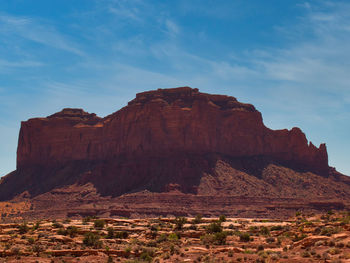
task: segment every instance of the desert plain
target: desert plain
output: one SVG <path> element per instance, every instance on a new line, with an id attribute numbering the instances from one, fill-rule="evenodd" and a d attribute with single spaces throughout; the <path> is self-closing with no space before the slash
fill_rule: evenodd
<path id="1" fill-rule="evenodd" d="M 26 202 L 0 202 L 1 217 L 0 230 L 0 262 L 118 262 L 299 262 L 350 262 L 350 211 L 329 211 L 322 213 L 305 213 L 298 211 L 296 215 L 284 220 L 264 218 L 234 218 L 223 215 L 216 217 L 203 217 L 199 215 L 192 217 L 178 217 L 134 218 L 119 217 L 109 218 L 101 218 L 94 216 L 71 218 L 31 220 L 15 217 L 7 218 L 8 214 L 19 212 L 23 209 L 31 209 Z"/>

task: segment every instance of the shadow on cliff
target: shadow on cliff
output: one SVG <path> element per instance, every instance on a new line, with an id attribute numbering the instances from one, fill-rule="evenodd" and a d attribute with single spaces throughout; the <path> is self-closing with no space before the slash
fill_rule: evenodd
<path id="1" fill-rule="evenodd" d="M 177 153 L 164 156 L 152 156 L 148 155 L 140 156 L 118 156 L 118 158 L 96 162 L 86 161 L 73 161 L 49 167 L 37 166 L 24 167 L 15 171 L 4 177 L 0 185 L 0 200 L 9 200 L 27 190 L 31 198 L 57 188 L 68 186 L 74 184 L 83 185 L 87 183 L 92 183 L 100 195 L 104 196 L 119 196 L 126 193 L 131 193 L 146 190 L 153 192 L 161 192 L 178 191 L 184 193 L 196 194 L 202 178 L 204 174 L 209 174 L 215 177 L 216 173 L 215 169 L 216 163 L 220 160 L 224 161 L 237 170 L 261 179 L 263 170 L 270 164 L 277 164 L 273 159 L 265 156 L 245 157 L 236 158 L 215 154 L 202 155 L 183 153 Z M 296 168 L 288 164 L 282 164 L 295 170 Z"/>

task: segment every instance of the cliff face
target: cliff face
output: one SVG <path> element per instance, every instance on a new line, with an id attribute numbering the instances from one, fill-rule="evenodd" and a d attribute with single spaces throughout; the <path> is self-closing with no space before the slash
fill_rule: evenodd
<path id="1" fill-rule="evenodd" d="M 23 181 L 23 187 L 19 187 L 16 193 L 26 189 L 24 178 L 30 181 L 32 195 L 54 188 L 56 183 L 92 182 L 99 186 L 102 193 L 116 195 L 142 188 L 158 191 L 162 191 L 174 184 L 182 191 L 195 193 L 203 172 L 209 172 L 218 158 L 224 158 L 232 160 L 244 169 L 251 170 L 259 176 L 259 172 L 266 163 L 277 163 L 301 171 L 309 171 L 322 176 L 328 176 L 329 167 L 326 147 L 323 143 L 318 148 L 308 142 L 302 131 L 296 127 L 291 130 L 271 130 L 264 126 L 261 115 L 252 105 L 240 103 L 233 97 L 200 93 L 197 89 L 183 88 L 163 89 L 140 93 L 122 109 L 104 118 L 100 118 L 93 114 L 87 113 L 80 109 L 65 109 L 46 118 L 37 118 L 22 122 L 17 153 L 17 169 L 15 174 L 6 178 L 8 189 L 16 189 L 9 181 Z M 4 199 L 14 193 L 0 195 Z M 106 186 L 105 179 L 110 181 Z"/>

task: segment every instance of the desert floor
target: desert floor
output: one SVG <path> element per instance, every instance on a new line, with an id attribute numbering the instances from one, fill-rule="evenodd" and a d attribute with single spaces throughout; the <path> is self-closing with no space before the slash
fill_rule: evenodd
<path id="1" fill-rule="evenodd" d="M 165 217 L 141 219 L 115 218 L 92 218 L 51 220 L 46 219 L 30 222 L 0 223 L 0 262 L 142 262 L 350 262 L 350 212 L 335 212 L 329 211 L 322 214 L 313 214 L 305 215 L 298 213 L 288 220 L 233 218 L 227 218 L 223 215 L 216 218 L 203 218 L 199 215 L 194 218 L 177 217 L 179 218 L 163 218 Z"/>

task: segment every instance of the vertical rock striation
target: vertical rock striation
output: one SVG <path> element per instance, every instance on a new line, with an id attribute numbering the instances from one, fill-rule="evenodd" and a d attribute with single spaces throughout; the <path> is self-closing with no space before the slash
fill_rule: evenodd
<path id="1" fill-rule="evenodd" d="M 91 181 L 99 186 L 102 194 L 118 195 L 144 187 L 151 190 L 162 191 L 172 183 L 179 184 L 181 191 L 196 192 L 196 187 L 203 172 L 209 171 L 213 165 L 212 160 L 219 157 L 234 160 L 251 160 L 248 166 L 254 166 L 254 159 L 261 163 L 273 162 L 301 171 L 308 171 L 326 177 L 329 171 L 326 146 L 322 143 L 319 148 L 308 142 L 303 132 L 298 128 L 287 130 L 272 130 L 264 126 L 261 114 L 253 105 L 238 102 L 234 97 L 201 93 L 196 89 L 183 87 L 171 89 L 161 89 L 140 93 L 122 109 L 102 119 L 93 114 L 87 113 L 80 109 L 65 109 L 46 118 L 35 118 L 21 123 L 17 155 L 17 170 L 2 181 L 2 189 L 5 184 L 14 191 L 0 194 L 2 200 L 27 189 L 34 195 L 53 189 L 57 183 L 67 183 Z M 104 180 L 110 180 L 110 184 L 106 186 Z"/>

